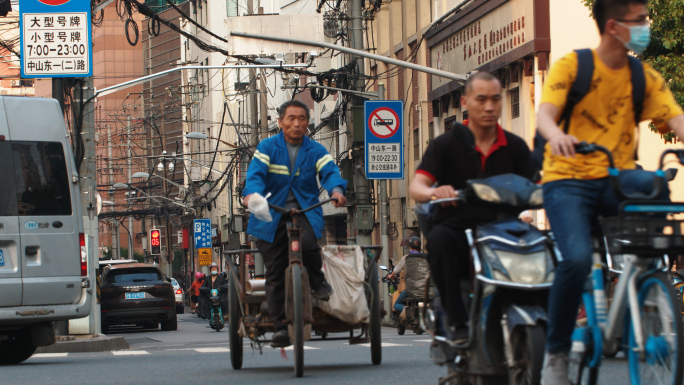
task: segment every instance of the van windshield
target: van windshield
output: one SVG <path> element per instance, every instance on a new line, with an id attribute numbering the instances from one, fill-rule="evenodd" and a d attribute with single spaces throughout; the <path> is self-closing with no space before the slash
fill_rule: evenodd
<path id="1" fill-rule="evenodd" d="M 142 268 L 140 269 L 123 269 L 110 271 L 106 278 L 106 283 L 133 283 L 155 281 L 161 281 L 161 276 L 158 270 L 149 268 Z"/>
<path id="2" fill-rule="evenodd" d="M 66 160 L 62 144 L 58 142 L 31 142 L 8 141 L 0 143 L 0 187 L 0 212 L 0 216 L 31 216 L 72 215 L 72 210 L 69 184 L 70 178 L 67 169 Z"/>

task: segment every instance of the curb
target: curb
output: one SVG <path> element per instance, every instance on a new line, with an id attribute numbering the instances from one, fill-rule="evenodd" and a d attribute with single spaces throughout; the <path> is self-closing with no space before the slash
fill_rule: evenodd
<path id="1" fill-rule="evenodd" d="M 126 340 L 121 336 L 110 337 L 108 336 L 97 335 L 95 336 L 85 336 L 82 338 L 75 338 L 67 340 L 58 341 L 54 344 L 49 346 L 38 347 L 35 353 L 80 353 L 103 352 L 108 351 L 130 349 L 130 346 Z"/>

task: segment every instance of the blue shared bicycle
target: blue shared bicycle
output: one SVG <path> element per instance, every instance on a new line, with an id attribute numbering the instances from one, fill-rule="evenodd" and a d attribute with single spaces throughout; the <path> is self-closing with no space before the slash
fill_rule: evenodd
<path id="1" fill-rule="evenodd" d="M 666 173 L 662 170 L 665 157 L 669 154 L 676 155 L 680 163 L 684 164 L 684 150 L 667 150 L 662 154 L 651 195 L 625 194 L 619 183 L 619 171 L 615 168 L 611 152 L 599 145 L 582 143 L 577 148 L 578 153 L 586 154 L 598 151 L 606 155 L 610 164 L 609 176 L 613 190 L 622 201 L 617 218 L 600 218 L 602 235 L 599 239 L 602 253 L 594 253 L 591 274 L 582 298 L 586 319 L 579 320 L 573 333 L 569 372 L 570 381 L 576 385 L 597 384 L 598 372 L 603 356 L 612 356 L 622 349 L 627 357 L 631 384 L 658 384 L 681 385 L 684 366 L 681 306 L 676 297 L 671 280 L 668 276 L 669 257 L 684 253 L 683 220 L 673 218 L 674 214 L 684 213 L 684 202 L 655 202 L 667 182 Z M 608 306 L 605 282 L 610 272 L 619 273 L 612 292 L 612 300 Z"/>

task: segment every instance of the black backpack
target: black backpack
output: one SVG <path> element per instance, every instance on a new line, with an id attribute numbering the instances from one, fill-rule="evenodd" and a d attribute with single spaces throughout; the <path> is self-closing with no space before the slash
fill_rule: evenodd
<path id="1" fill-rule="evenodd" d="M 577 54 L 578 62 L 577 75 L 568 94 L 565 107 L 559 119 L 558 123 L 563 122 L 563 131 L 568 134 L 570 119 L 574 108 L 589 91 L 593 74 L 594 67 L 593 56 L 591 49 L 574 50 Z M 645 78 L 641 62 L 636 58 L 632 56 L 628 56 L 631 73 L 632 91 L 632 97 L 636 124 L 638 125 L 643 109 L 645 90 Z M 534 148 L 531 154 L 533 165 L 541 171 L 544 158 L 544 151 L 547 140 L 537 131 L 535 135 L 533 144 Z"/>

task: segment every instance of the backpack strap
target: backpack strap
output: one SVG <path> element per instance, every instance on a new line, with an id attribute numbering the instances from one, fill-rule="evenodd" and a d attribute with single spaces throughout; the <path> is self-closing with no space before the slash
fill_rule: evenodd
<path id="1" fill-rule="evenodd" d="M 637 128 L 641 120 L 641 114 L 642 114 L 645 95 L 645 76 L 642 63 L 636 57 L 628 56 L 629 64 L 631 73 L 632 91 L 632 97 L 635 120 L 635 124 Z M 638 155 L 638 147 L 639 143 L 638 140 L 635 144 L 634 160 L 639 160 Z"/>
<path id="2" fill-rule="evenodd" d="M 642 63 L 636 57 L 628 56 L 631 73 L 633 109 L 634 107 L 635 121 L 636 125 L 639 124 L 644 105 L 645 91 L 645 76 Z"/>
<path id="3" fill-rule="evenodd" d="M 589 91 L 594 70 L 593 54 L 591 49 L 580 49 L 575 51 L 577 55 L 578 63 L 576 76 L 571 88 L 566 99 L 566 104 L 558 123 L 563 122 L 563 129 L 566 134 L 568 133 L 570 120 L 574 108 Z"/>

